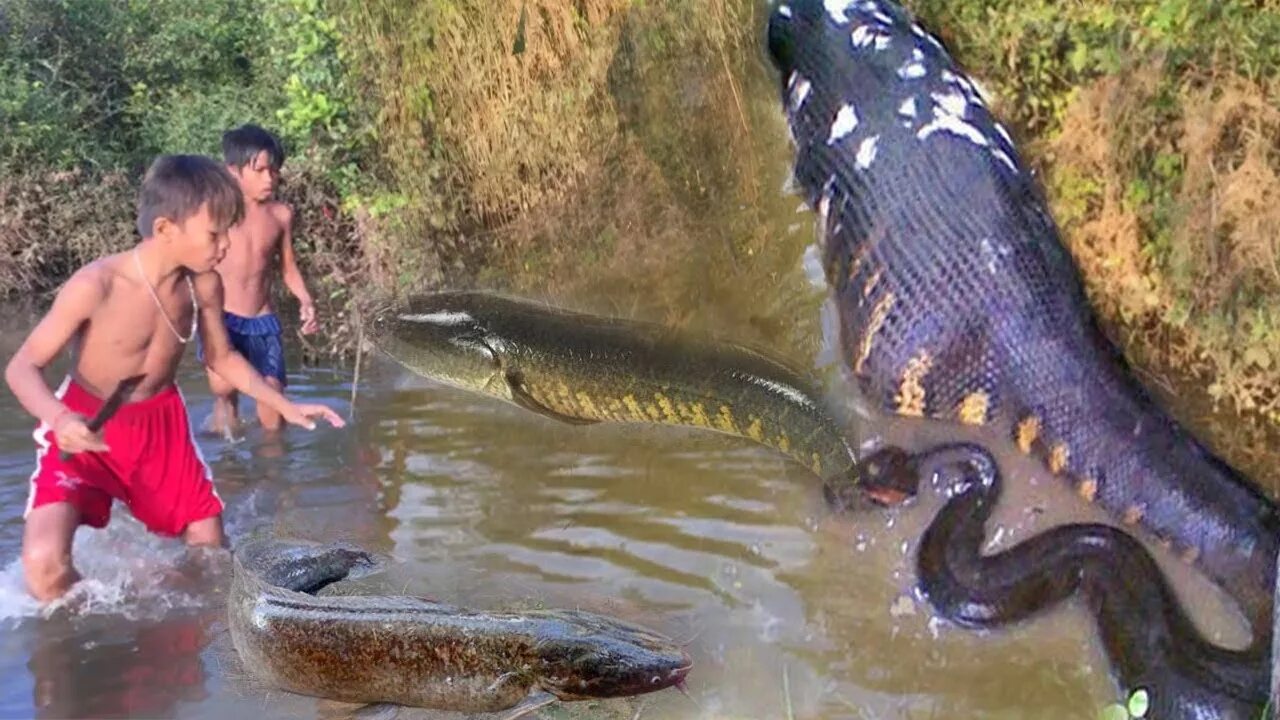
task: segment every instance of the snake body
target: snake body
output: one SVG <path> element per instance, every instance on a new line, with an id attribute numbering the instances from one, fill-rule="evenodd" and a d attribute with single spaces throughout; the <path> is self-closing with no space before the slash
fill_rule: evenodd
<path id="1" fill-rule="evenodd" d="M 1186 431 L 1154 401 L 1098 325 L 1079 276 L 1032 174 L 978 89 L 939 39 L 891 0 L 784 0 L 772 7 L 766 36 L 795 150 L 794 179 L 817 217 L 828 279 L 839 315 L 842 353 L 863 394 L 893 413 L 1006 429 L 1013 446 L 1042 460 L 1051 472 L 1072 484 L 1079 496 L 1193 563 L 1233 598 L 1252 628 L 1252 642 L 1242 654 L 1203 646 L 1191 626 L 1126 611 L 1125 607 L 1176 607 L 1162 584 L 1125 589 L 1113 583 L 1085 595 L 1112 599 L 1127 627 L 1107 623 L 1111 655 L 1122 678 L 1144 678 L 1129 661 L 1164 667 L 1151 654 L 1161 648 L 1190 648 L 1194 658 L 1220 658 L 1204 672 L 1178 676 L 1245 703 L 1258 702 L 1256 677 L 1269 655 L 1280 519 L 1275 502 Z M 1112 562 L 1116 571 L 1145 562 L 1119 531 L 1101 531 L 1094 546 L 1077 533 L 1046 535 L 998 566 L 1051 576 L 1088 566 L 1091 578 Z M 1011 620 L 1047 607 L 1074 586 L 1049 587 L 1027 584 L 1008 597 L 996 582 L 990 624 Z M 989 578 L 983 571 L 956 586 L 981 591 Z M 1165 633 L 1171 645 L 1148 643 L 1150 633 Z M 1250 682 L 1231 680 L 1242 666 Z M 961 609 L 942 601 L 943 615 Z M 1173 717 L 1202 717 L 1193 709 Z"/>
<path id="2" fill-rule="evenodd" d="M 1151 718 L 1201 718 L 1255 720 L 1268 697 L 1270 677 L 1266 650 L 1254 647 L 1241 651 L 1226 650 L 1205 641 L 1185 613 L 1150 553 L 1136 539 L 1117 527 L 1098 523 L 1059 525 L 995 555 L 984 555 L 985 525 L 999 499 L 1002 480 L 993 456 L 977 445 L 959 444 L 934 448 L 918 456 L 924 475 L 937 474 L 951 495 L 923 535 L 916 555 L 921 590 L 940 615 L 968 628 L 991 628 L 1022 620 L 1057 603 L 1079 596 L 1091 613 L 1115 675 L 1123 687 L 1148 691 Z"/>

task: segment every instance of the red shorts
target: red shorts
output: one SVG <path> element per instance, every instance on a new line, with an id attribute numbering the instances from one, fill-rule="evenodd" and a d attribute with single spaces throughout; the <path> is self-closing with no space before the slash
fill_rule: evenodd
<path id="1" fill-rule="evenodd" d="M 109 452 L 81 452 L 62 461 L 52 428 L 42 422 L 36 430 L 37 455 L 26 513 L 35 508 L 54 502 L 69 502 L 80 512 L 80 522 L 99 529 L 107 525 L 113 499 L 119 499 L 150 532 L 168 536 L 179 536 L 190 523 L 220 514 L 224 507 L 213 486 L 212 473 L 200 454 L 189 424 L 186 406 L 177 385 L 172 385 L 148 399 L 122 405 L 101 431 Z M 104 402 L 68 377 L 56 394 L 70 410 L 91 417 Z"/>

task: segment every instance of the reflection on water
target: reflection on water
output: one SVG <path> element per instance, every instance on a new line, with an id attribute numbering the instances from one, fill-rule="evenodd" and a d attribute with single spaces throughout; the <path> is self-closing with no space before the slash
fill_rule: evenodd
<path id="1" fill-rule="evenodd" d="M 682 428 L 563 425 L 512 406 L 430 384 L 377 357 L 363 369 L 356 422 L 345 431 L 290 432 L 270 440 L 253 428 L 243 442 L 201 437 L 202 448 L 218 476 L 231 538 L 267 532 L 321 540 L 347 538 L 393 558 L 386 571 L 355 582 L 357 592 L 408 593 L 475 607 L 575 606 L 644 623 L 683 641 L 696 662 L 687 697 L 670 691 L 630 701 L 577 704 L 566 717 L 729 718 L 825 718 L 1030 717 L 1092 718 L 1111 693 L 1105 662 L 1083 609 L 1071 605 L 1005 631 L 978 634 L 940 624 L 912 591 L 914 542 L 941 500 L 930 492 L 912 509 L 837 518 L 826 513 L 816 479 L 787 458 L 743 440 Z M 90 612 L 40 619 L 23 592 L 17 558 L 31 451 L 29 428 L 6 395 L 0 419 L 0 463 L 11 481 L 0 486 L 0 649 L 0 717 L 339 717 L 353 708 L 271 690 L 246 673 L 229 642 L 222 610 L 227 580 L 225 554 L 190 558 L 180 546 L 148 536 L 120 509 L 121 523 L 104 532 L 81 530 L 75 549 L 88 580 L 79 592 Z M 994 550 L 1063 520 L 1100 518 L 1022 458 L 1001 456 L 1011 480 L 1000 514 L 993 520 Z M 1185 568 L 1160 558 L 1210 634 L 1228 644 L 1240 642 L 1240 629 L 1217 604 L 1215 591 Z M 294 393 L 348 411 L 349 373 L 320 370 L 291 377 Z M 956 435 L 955 429 L 876 422 L 876 433 L 911 446 Z M 181 381 L 199 420 L 211 405 L 197 368 L 185 367 Z M 452 714 L 415 711 L 409 717 L 451 718 Z"/>
<path id="2" fill-rule="evenodd" d="M 130 627 L 107 615 L 95 615 L 76 621 L 61 619 L 33 623 L 32 642 L 27 667 L 32 682 L 31 701 L 37 718 L 94 717 L 159 717 L 172 715 L 180 702 L 200 702 L 209 696 L 205 688 L 207 671 L 199 655 L 210 641 L 209 627 L 217 614 L 213 609 L 194 613 L 175 612 L 162 622 Z"/>

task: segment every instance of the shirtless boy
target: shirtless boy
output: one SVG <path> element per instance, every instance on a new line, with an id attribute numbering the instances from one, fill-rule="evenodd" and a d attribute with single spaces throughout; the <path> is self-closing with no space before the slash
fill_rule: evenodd
<path id="1" fill-rule="evenodd" d="M 271 303 L 271 265 L 278 255 L 283 282 L 300 303 L 301 329 L 305 335 L 317 330 L 316 310 L 296 262 L 292 242 L 292 208 L 272 198 L 285 155 L 276 136 L 253 124 L 225 132 L 222 139 L 223 159 L 243 193 L 245 210 L 243 219 L 229 230 L 230 247 L 217 268 L 225 288 L 225 322 L 232 344 L 278 392 L 287 385 L 281 326 Z M 226 434 L 239 425 L 238 396 L 235 388 L 211 368 L 207 377 L 215 399 L 209 430 Z M 282 417 L 269 406 L 259 403 L 256 411 L 264 430 L 277 430 Z"/>
<path id="2" fill-rule="evenodd" d="M 183 397 L 175 382 L 175 373 L 187 344 L 198 334 L 205 347 L 205 362 L 237 389 L 273 408 L 289 422 L 313 429 L 317 416 L 340 428 L 343 420 L 325 406 L 292 403 L 269 385 L 231 346 L 222 318 L 224 293 L 220 277 L 213 269 L 227 251 L 227 230 L 244 212 L 236 181 L 214 159 L 196 156 L 166 156 L 155 159 L 144 180 L 138 204 L 138 228 L 143 239 L 131 250 L 99 258 L 76 271 L 6 367 L 5 381 L 25 409 L 37 419 L 37 460 L 26 511 L 22 559 L 28 590 L 43 603 L 62 595 L 80 578 L 71 559 L 72 542 L 78 526 L 106 527 L 113 500 L 121 500 L 153 534 L 182 538 L 190 545 L 226 546 L 220 515 L 224 507 L 213 486 L 212 475 L 194 443 Z M 85 424 L 122 379 L 139 374 L 146 377 L 98 434 Z M 55 393 L 47 386 L 42 372 L 69 344 L 75 348 L 74 368 Z"/>

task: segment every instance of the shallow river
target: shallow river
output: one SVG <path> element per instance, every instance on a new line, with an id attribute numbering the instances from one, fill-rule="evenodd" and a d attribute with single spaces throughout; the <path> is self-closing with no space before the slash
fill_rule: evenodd
<path id="1" fill-rule="evenodd" d="M 365 357 L 352 422 L 346 430 L 289 431 L 274 440 L 252 425 L 239 442 L 202 435 L 202 451 L 215 471 L 231 538 L 265 532 L 315 539 L 349 538 L 394 559 L 386 571 L 361 581 L 359 592 L 413 593 L 476 607 L 578 606 L 648 624 L 685 642 L 696 663 L 686 696 L 671 690 L 634 700 L 576 704 L 544 711 L 543 717 L 732 718 L 1094 717 L 1111 692 L 1100 652 L 1083 612 L 1072 606 L 1000 633 L 976 634 L 940 624 L 912 593 L 912 555 L 917 534 L 939 504 L 932 492 L 910 510 L 839 518 L 828 515 L 815 477 L 770 450 L 727 436 L 692 430 L 601 425 L 577 428 L 418 379 L 379 357 Z M 241 670 L 225 628 L 226 557 L 214 558 L 214 573 L 192 573 L 179 545 L 148 537 L 119 504 L 114 525 L 106 531 L 80 530 L 76 544 L 77 561 L 88 579 L 75 594 L 86 610 L 43 617 L 23 591 L 17 558 L 32 458 L 31 425 L 7 392 L 0 403 L 0 605 L 0 717 L 338 717 L 354 708 L 263 688 Z M 1060 518 L 1098 518 L 1050 481 L 1029 482 L 1024 462 L 1005 456 L 1012 480 L 1003 515 L 993 529 L 1001 546 Z M 351 370 L 294 369 L 291 392 L 351 414 Z M 211 404 L 199 368 L 188 358 L 180 381 L 199 423 Z M 911 445 L 953 435 L 951 430 L 875 423 L 876 429 Z M 1201 606 L 1214 610 L 1213 591 L 1175 563 L 1166 562 Z M 1219 608 L 1200 616 L 1227 641 L 1242 637 Z M 408 709 L 401 717 L 450 717 Z"/>

